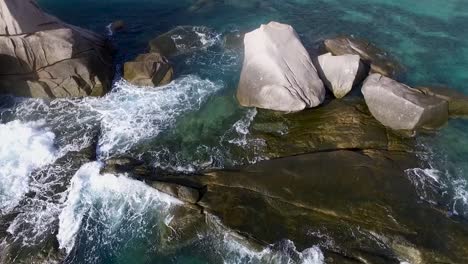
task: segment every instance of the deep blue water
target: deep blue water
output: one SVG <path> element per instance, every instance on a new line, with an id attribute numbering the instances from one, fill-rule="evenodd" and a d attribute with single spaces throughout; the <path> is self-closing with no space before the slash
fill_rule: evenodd
<path id="1" fill-rule="evenodd" d="M 255 157 L 248 156 L 234 142 L 241 142 L 245 135 L 241 127 L 248 124 L 253 111 L 238 106 L 234 96 L 242 60 L 241 54 L 224 50 L 221 46 L 223 36 L 231 31 L 253 29 L 272 20 L 291 24 L 300 35 L 304 45 L 312 50 L 325 38 L 341 34 L 349 34 L 368 39 L 394 56 L 406 68 L 399 80 L 410 85 L 445 85 L 468 94 L 468 6 L 464 0 L 424 0 L 418 1 L 392 0 L 269 0 L 214 0 L 199 8 L 192 7 L 196 1 L 184 0 L 39 0 L 43 8 L 67 22 L 104 34 L 108 33 L 106 26 L 113 21 L 121 19 L 127 24 L 125 30 L 110 37 L 117 48 L 116 61 L 117 69 L 124 62 L 147 50 L 149 40 L 179 25 L 209 26 L 218 37 L 213 45 L 203 50 L 171 58 L 175 68 L 176 80 L 167 92 L 132 88 L 117 77 L 113 94 L 103 99 L 63 100 L 47 103 L 40 100 L 10 99 L 16 103 L 14 109 L 2 112 L 2 123 L 14 120 L 25 122 L 41 119 L 46 123 L 32 126 L 23 133 L 29 135 L 48 127 L 55 135 L 54 147 L 46 145 L 37 147 L 38 153 L 55 155 L 87 145 L 94 129 L 98 127 L 104 132 L 100 142 L 100 159 L 126 152 L 151 160 L 157 166 L 186 170 L 226 166 L 253 161 Z M 280 252 L 268 252 L 256 251 L 226 234 L 226 230 L 214 223 L 215 228 L 208 231 L 197 241 L 183 245 L 163 241 L 165 234 L 162 226 L 176 206 L 169 197 L 160 197 L 153 191 L 139 183 L 123 178 L 113 178 L 105 183 L 95 179 L 99 164 L 92 164 L 72 179 L 73 185 L 67 192 L 68 202 L 52 200 L 41 207 L 46 217 L 37 221 L 36 226 L 59 233 L 62 239 L 61 245 L 72 250 L 67 263 L 286 263 L 288 257 Z M 436 188 L 448 189 L 451 194 L 450 205 L 455 213 L 468 216 L 468 162 L 468 120 L 454 120 L 436 134 L 420 137 L 421 147 L 426 151 L 422 156 L 426 166 L 437 170 L 438 181 Z M 313 256 L 304 254 L 301 260 L 308 263 L 319 263 Z M 26 237 L 42 237 L 42 231 L 32 230 Z M 38 210 L 34 206 L 29 215 L 27 209 L 24 218 L 30 217 Z M 41 191 L 48 186 L 38 186 Z"/>

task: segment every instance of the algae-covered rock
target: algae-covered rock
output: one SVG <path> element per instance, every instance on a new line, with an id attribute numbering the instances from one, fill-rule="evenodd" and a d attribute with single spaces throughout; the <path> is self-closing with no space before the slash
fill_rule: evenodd
<path id="1" fill-rule="evenodd" d="M 272 158 L 283 157 L 320 151 L 343 149 L 373 149 L 403 151 L 411 151 L 413 147 L 413 138 L 398 134 L 387 129 L 371 116 L 362 98 L 350 98 L 346 100 L 334 100 L 318 108 L 291 114 L 285 114 L 268 111 L 259 111 L 251 128 L 252 136 L 264 140 L 265 144 L 265 156 Z"/>
<path id="2" fill-rule="evenodd" d="M 319 244 L 324 248 L 327 256 L 338 254 L 362 263 L 398 263 L 403 260 L 412 263 L 465 263 L 468 259 L 468 227 L 463 223 L 451 218 L 443 211 L 421 202 L 405 173 L 405 169 L 416 166 L 417 162 L 414 156 L 400 152 L 376 151 L 352 151 L 343 150 L 317 153 L 266 161 L 253 165 L 241 167 L 236 170 L 216 171 L 193 179 L 206 186 L 206 191 L 199 203 L 206 211 L 219 217 L 226 226 L 256 240 L 271 244 L 282 239 L 291 239 L 300 250 Z"/>

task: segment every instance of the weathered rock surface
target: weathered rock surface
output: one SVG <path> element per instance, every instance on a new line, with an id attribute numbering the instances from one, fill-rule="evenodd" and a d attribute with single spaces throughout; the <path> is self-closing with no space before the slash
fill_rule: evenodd
<path id="1" fill-rule="evenodd" d="M 267 111 L 259 111 L 252 124 L 250 131 L 254 138 L 262 139 L 265 143 L 264 156 L 270 159 L 321 151 L 359 149 L 361 150 L 368 149 L 400 151 L 407 151 L 411 152 L 414 148 L 414 138 L 394 132 L 381 125 L 370 113 L 362 99 L 349 97 L 344 100 L 334 100 L 317 108 L 289 114 Z"/>
<path id="2" fill-rule="evenodd" d="M 166 58 L 161 55 L 157 53 L 148 53 L 146 54 L 142 54 L 136 57 L 135 61 L 126 62 L 124 65 L 124 78 L 131 83 L 140 86 L 159 86 L 167 84 L 172 81 L 173 77 L 173 69 L 169 62 Z"/>
<path id="3" fill-rule="evenodd" d="M 445 87 L 417 87 L 416 89 L 429 96 L 434 96 L 438 98 L 442 99 L 448 102 L 449 108 L 449 113 L 451 117 L 468 117 L 468 96 L 462 93 L 452 89 Z"/>
<path id="4" fill-rule="evenodd" d="M 301 155 L 262 162 L 229 170 L 208 172 L 204 175 L 150 176 L 156 182 L 172 183 L 193 189 L 193 194 L 202 189 L 197 205 L 201 207 L 203 212 L 217 216 L 224 225 L 251 240 L 264 245 L 270 245 L 286 239 L 292 240 L 300 251 L 318 244 L 328 260 L 338 263 L 398 263 L 405 261 L 412 263 L 465 263 L 468 259 L 468 249 L 464 246 L 468 241 L 468 229 L 464 223 L 450 217 L 441 209 L 420 201 L 419 196 L 403 171 L 419 165 L 413 154 L 375 150 L 355 151 L 339 150 Z"/>
<path id="5" fill-rule="evenodd" d="M 179 26 L 153 39 L 149 43 L 149 50 L 153 53 L 159 53 L 167 57 L 186 53 L 213 45 L 217 40 L 217 34 L 207 27 L 199 26 Z"/>
<path id="6" fill-rule="evenodd" d="M 281 111 L 293 112 L 316 106 L 323 102 L 325 95 L 325 89 L 309 56 L 297 34 L 291 26 L 275 22 L 272 22 L 246 34 L 244 39 L 245 53 L 244 61 L 237 93 L 237 98 L 241 105 L 251 107 L 256 107 Z"/>
<path id="7" fill-rule="evenodd" d="M 0 3 L 0 92 L 19 96 L 52 98 L 61 97 L 99 96 L 105 94 L 110 88 L 113 75 L 113 69 L 111 51 L 106 40 L 97 34 L 65 23 L 56 18 L 45 13 L 39 8 L 34 0 L 17 1 L 13 0 L 5 0 Z"/>
<path id="8" fill-rule="evenodd" d="M 342 98 L 350 92 L 357 80 L 363 80 L 362 76 L 366 74 L 363 71 L 363 66 L 361 66 L 360 57 L 357 55 L 348 54 L 339 56 L 334 56 L 330 53 L 327 53 L 318 57 L 318 62 L 317 69 L 325 84 L 330 90 L 336 98 Z"/>
<path id="9" fill-rule="evenodd" d="M 385 52 L 374 45 L 365 40 L 346 36 L 342 36 L 336 38 L 324 40 L 324 43 L 326 50 L 337 56 L 339 55 L 352 54 L 359 55 L 362 61 L 370 66 L 371 72 L 381 74 L 388 77 L 393 77 L 399 74 L 402 70 L 402 66 Z"/>
<path id="10" fill-rule="evenodd" d="M 448 105 L 447 101 L 431 96 L 426 95 L 417 90 L 386 77 L 379 74 L 372 74 L 365 80 L 362 90 L 367 105 L 372 115 L 384 125 L 393 129 L 400 130 L 413 130 L 419 128 L 426 128 L 430 129 L 440 127 L 446 123 L 448 119 Z"/>

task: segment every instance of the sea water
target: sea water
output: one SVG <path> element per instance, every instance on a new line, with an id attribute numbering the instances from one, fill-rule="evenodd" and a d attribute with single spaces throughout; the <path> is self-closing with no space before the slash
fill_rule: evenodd
<path id="1" fill-rule="evenodd" d="M 171 58 L 175 71 L 175 80 L 161 89 L 131 86 L 117 75 L 112 92 L 101 98 L 43 100 L 7 97 L 1 97 L 0 152 L 0 212 L 9 218 L 6 228 L 8 239 L 0 238 L 0 246 L 13 243 L 26 251 L 31 247 L 44 245 L 50 235 L 55 236 L 69 263 L 324 263 L 324 258 L 319 246 L 298 252 L 292 241 L 279 241 L 277 245 L 261 249 L 254 248 L 226 228 L 215 217 L 208 219 L 210 232 L 199 232 L 197 241 L 169 247 L 161 237 L 162 230 L 170 229 L 174 211 L 181 203 L 123 175 L 101 175 L 99 171 L 104 160 L 124 153 L 147 161 L 155 166 L 178 171 L 192 171 L 256 162 L 264 158 L 256 151 L 263 142 L 251 142 L 247 136 L 256 111 L 239 107 L 234 96 L 242 61 L 242 53 L 222 49 L 223 36 L 231 32 L 246 31 L 273 20 L 290 24 L 294 27 L 309 50 L 314 50 L 322 39 L 340 34 L 346 34 L 368 39 L 396 58 L 404 67 L 404 74 L 399 80 L 410 85 L 446 85 L 468 94 L 468 28 L 468 5 L 462 0 L 437 1 L 433 0 L 412 1 L 362 0 L 343 1 L 333 0 L 220 0 L 206 1 L 184 0 L 172 1 L 149 0 L 40 0 L 40 5 L 49 12 L 70 23 L 108 35 L 117 48 L 116 65 L 119 70 L 122 63 L 147 50 L 148 40 L 179 25 L 207 27 L 211 33 L 199 35 L 205 46 L 201 49 Z M 421 166 L 407 171 L 422 199 L 430 201 L 429 190 L 448 193 L 447 203 L 453 214 L 468 216 L 468 167 L 466 161 L 468 153 L 468 120 L 453 120 L 439 132 L 419 138 Z M 54 161 L 72 151 L 78 151 L 91 144 L 98 133 L 97 161 L 84 165 L 66 180 L 62 169 L 51 166 Z M 107 27 L 113 20 L 125 20 L 125 30 L 117 33 L 109 32 Z M 52 185 L 65 182 L 67 188 L 50 199 L 38 196 L 52 192 Z M 44 170 L 49 177 L 38 179 L 31 173 Z"/>

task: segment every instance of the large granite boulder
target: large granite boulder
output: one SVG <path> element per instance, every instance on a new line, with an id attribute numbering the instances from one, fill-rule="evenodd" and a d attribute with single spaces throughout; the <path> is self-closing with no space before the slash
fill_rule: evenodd
<path id="1" fill-rule="evenodd" d="M 19 96 L 52 98 L 61 97 L 99 96 L 104 94 L 110 89 L 113 76 L 113 69 L 111 51 L 106 40 L 100 36 L 88 31 L 65 23 L 56 18 L 45 13 L 39 8 L 34 0 L 17 1 L 13 0 L 6 0 L 0 2 L 0 93 Z"/>
<path id="2" fill-rule="evenodd" d="M 468 117 L 468 97 L 467 95 L 452 89 L 445 87 L 417 87 L 416 89 L 420 90 L 423 93 L 429 96 L 434 96 L 438 98 L 442 99 L 448 102 L 449 106 L 449 113 L 451 117 Z"/>
<path id="3" fill-rule="evenodd" d="M 325 95 L 324 86 L 308 54 L 295 31 L 291 26 L 275 22 L 272 22 L 246 34 L 244 39 L 245 53 L 244 61 L 237 92 L 237 98 L 241 105 L 249 107 L 256 107 L 281 111 L 293 112 L 317 106 L 323 102 Z"/>
<path id="4" fill-rule="evenodd" d="M 433 96 L 426 95 L 415 89 L 379 74 L 371 74 L 365 81 L 362 90 L 367 106 L 374 117 L 384 125 L 393 129 L 400 130 L 414 130 L 418 128 L 426 128 L 430 129 L 440 127 L 446 123 L 448 119 L 448 102 Z"/>
<path id="5" fill-rule="evenodd" d="M 157 53 L 148 53 L 146 54 L 142 54 L 136 57 L 135 61 L 126 62 L 124 65 L 124 79 L 135 85 L 142 86 L 158 86 L 167 84 L 172 81 L 173 75 L 173 69 L 166 58 L 161 55 Z"/>
<path id="6" fill-rule="evenodd" d="M 345 36 L 341 36 L 333 39 L 327 39 L 324 41 L 325 49 L 329 52 L 336 56 L 340 55 L 351 54 L 359 55 L 363 62 L 369 65 L 371 72 L 381 74 L 388 77 L 393 77 L 399 74 L 403 67 L 393 58 L 384 51 L 365 40 L 357 38 Z"/>
<path id="7" fill-rule="evenodd" d="M 325 84 L 330 90 L 336 98 L 342 98 L 350 92 L 355 83 L 363 79 L 362 76 L 365 75 L 364 68 L 361 64 L 359 55 L 355 55 L 347 54 L 339 56 L 334 56 L 330 53 L 327 53 L 318 57 L 317 69 Z"/>
<path id="8" fill-rule="evenodd" d="M 215 44 L 219 40 L 217 34 L 209 28 L 201 26 L 179 26 L 153 39 L 149 43 L 149 50 L 153 53 L 159 53 L 166 57 L 188 53 L 199 49 L 208 47 Z"/>

